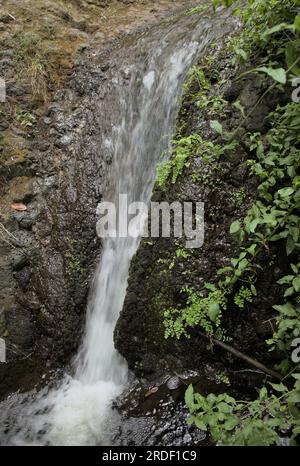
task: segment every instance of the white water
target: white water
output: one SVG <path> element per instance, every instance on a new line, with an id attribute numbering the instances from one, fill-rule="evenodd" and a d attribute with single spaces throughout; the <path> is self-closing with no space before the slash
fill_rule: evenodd
<path id="1" fill-rule="evenodd" d="M 75 361 L 75 375 L 71 377 L 67 375 L 57 389 L 39 393 L 33 402 L 25 400 L 20 407 L 17 399 L 11 398 L 4 409 L 4 414 L 7 418 L 8 432 L 2 433 L 2 440 L 9 444 L 98 445 L 107 443 L 106 426 L 110 416 L 111 401 L 122 392 L 127 382 L 127 364 L 114 348 L 113 339 L 114 328 L 124 301 L 130 262 L 139 244 L 142 226 L 137 224 L 137 237 L 109 239 L 104 240 L 101 260 L 91 291 L 87 310 L 86 327 L 82 346 Z M 183 18 L 180 23 L 157 29 L 139 41 L 136 47 L 140 52 L 140 60 L 131 66 L 131 79 L 129 90 L 120 90 L 120 110 L 122 121 L 118 128 L 112 132 L 110 139 L 104 138 L 104 147 L 112 147 L 114 152 L 109 200 L 117 202 L 118 194 L 128 194 L 128 201 L 150 202 L 156 165 L 162 151 L 166 149 L 173 133 L 178 106 L 178 101 L 185 76 L 196 54 L 202 51 L 214 34 L 208 18 L 205 23 L 193 18 Z"/>

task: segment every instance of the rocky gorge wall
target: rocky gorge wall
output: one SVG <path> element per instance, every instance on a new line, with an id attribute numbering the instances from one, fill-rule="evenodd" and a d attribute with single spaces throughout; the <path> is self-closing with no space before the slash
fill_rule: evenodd
<path id="1" fill-rule="evenodd" d="M 64 10 L 50 1 L 40 6 L 27 2 L 21 5 L 6 1 L 1 12 L 0 24 L 3 34 L 0 68 L 6 82 L 7 101 L 1 105 L 1 183 L 0 218 L 1 240 L 0 253 L 1 281 L 0 337 L 6 340 L 7 362 L 0 365 L 0 396 L 15 390 L 32 388 L 50 367 L 56 367 L 68 362 L 76 350 L 82 333 L 88 292 L 98 258 L 101 252 L 101 245 L 96 236 L 96 208 L 109 184 L 109 167 L 111 163 L 111 152 L 105 142 L 113 127 L 118 121 L 118 86 L 127 86 L 129 75 L 119 73 L 118 63 L 125 60 L 119 46 L 128 47 L 151 21 L 156 21 L 158 16 L 166 14 L 171 2 L 159 2 L 154 10 L 151 2 L 72 2 L 72 9 Z M 35 66 L 41 71 L 40 75 L 32 74 Z M 182 2 L 172 2 L 173 7 L 180 7 Z M 27 18 L 34 6 L 34 14 Z"/>
<path id="2" fill-rule="evenodd" d="M 246 70 L 232 61 L 232 55 L 227 46 L 230 36 L 213 45 L 196 66 L 186 84 L 177 124 L 176 140 L 192 136 L 202 138 L 175 181 L 167 181 L 163 187 L 158 178 L 152 198 L 153 202 L 204 202 L 205 216 L 205 237 L 203 247 L 194 249 L 186 249 L 186 238 L 144 238 L 132 261 L 126 298 L 115 332 L 115 344 L 120 353 L 127 359 L 129 366 L 137 375 L 152 379 L 167 373 L 181 373 L 187 369 L 228 375 L 234 386 L 251 387 L 255 377 L 264 378 L 247 365 L 215 346 L 212 348 L 198 331 L 199 327 L 192 327 L 187 331 L 188 335 L 166 337 L 166 312 L 170 309 L 178 309 L 178 316 L 188 301 L 187 289 L 191 289 L 206 296 L 205 283 L 217 284 L 219 277 L 216 271 L 229 265 L 231 258 L 236 256 L 239 245 L 230 233 L 230 226 L 234 220 L 243 218 L 255 200 L 258 180 L 255 176 L 250 176 L 246 161 L 249 157 L 249 147 L 243 143 L 246 133 L 258 131 L 267 131 L 269 127 L 266 117 L 278 104 L 287 102 L 290 96 L 276 90 L 263 97 L 265 86 L 259 79 L 248 76 L 241 80 L 236 79 Z M 247 301 L 243 309 L 239 309 L 232 295 L 222 321 L 228 341 L 238 350 L 271 366 L 280 360 L 277 352 L 270 353 L 265 341 L 273 335 L 272 320 L 275 314 L 272 306 L 279 300 L 279 286 L 275 284 L 280 274 L 286 272 L 280 249 L 275 248 L 260 255 L 261 270 L 257 284 L 257 294 L 251 303 Z M 218 144 L 222 139 L 210 125 L 213 120 L 221 121 L 224 131 L 229 132 L 239 126 L 236 137 L 242 144 L 235 150 L 229 150 L 217 158 L 209 160 L 209 144 Z M 251 117 L 241 120 L 240 108 Z M 259 102 L 252 113 L 253 106 Z"/>

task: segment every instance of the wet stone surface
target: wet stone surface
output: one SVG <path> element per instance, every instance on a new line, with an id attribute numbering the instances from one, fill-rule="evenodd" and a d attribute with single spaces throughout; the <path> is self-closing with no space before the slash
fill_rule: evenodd
<path id="1" fill-rule="evenodd" d="M 171 446 L 207 445 L 210 441 L 209 437 L 206 432 L 201 431 L 194 426 L 189 426 L 187 422 L 188 412 L 184 402 L 184 394 L 187 387 L 190 382 L 194 382 L 199 379 L 199 374 L 190 372 L 179 375 L 168 376 L 147 386 L 140 382 L 136 381 L 132 383 L 129 391 L 124 393 L 114 404 L 114 410 L 118 412 L 120 417 L 112 415 L 111 441 L 113 445 L 118 445 Z M 180 386 L 175 390 L 173 383 L 171 390 L 168 386 L 168 382 L 175 378 L 180 381 Z M 113 427 L 114 421 L 118 427 Z"/>

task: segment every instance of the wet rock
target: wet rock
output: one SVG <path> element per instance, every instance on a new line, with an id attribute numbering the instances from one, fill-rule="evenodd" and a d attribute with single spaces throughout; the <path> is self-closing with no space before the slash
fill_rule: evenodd
<path id="1" fill-rule="evenodd" d="M 185 445 L 190 443 L 192 440 L 192 438 L 190 434 L 185 434 L 183 438 L 183 442 Z"/>
<path id="2" fill-rule="evenodd" d="M 24 291 L 26 290 L 29 284 L 32 273 L 31 269 L 28 266 L 23 268 L 22 269 L 15 273 L 15 277 L 21 289 Z"/>
<path id="3" fill-rule="evenodd" d="M 238 83 L 232 83 L 228 84 L 224 90 L 224 99 L 228 101 L 229 102 L 233 102 L 238 99 L 239 96 L 241 92 L 243 86 L 242 85 L 239 81 Z"/>
<path id="4" fill-rule="evenodd" d="M 58 146 L 63 148 L 69 146 L 73 140 L 73 139 L 72 135 L 64 135 L 57 143 Z"/>
<path id="5" fill-rule="evenodd" d="M 1 120 L 3 121 L 0 121 L 0 131 L 2 131 L 6 130 L 9 126 L 9 124 L 5 121 Z"/>
<path id="6" fill-rule="evenodd" d="M 21 87 L 17 86 L 13 84 L 7 83 L 7 89 L 6 87 L 7 95 L 11 96 L 20 97 L 24 96 L 27 92 L 27 90 Z"/>
<path id="7" fill-rule="evenodd" d="M 35 141 L 34 148 L 42 152 L 46 152 L 49 148 L 49 143 L 46 141 Z"/>
<path id="8" fill-rule="evenodd" d="M 15 250 L 12 251 L 11 256 L 11 262 L 13 270 L 15 271 L 19 270 L 25 266 L 28 262 L 28 258 L 24 252 L 15 249 Z"/>
<path id="9" fill-rule="evenodd" d="M 33 241 L 33 237 L 31 233 L 27 231 L 23 230 L 19 230 L 19 231 L 14 232 L 14 236 L 12 239 L 12 243 L 16 245 L 18 247 L 27 248 L 31 245 Z"/>
<path id="10" fill-rule="evenodd" d="M 180 378 L 176 376 L 174 376 L 169 378 L 166 384 L 169 390 L 175 390 L 179 388 L 182 384 L 182 382 Z"/>

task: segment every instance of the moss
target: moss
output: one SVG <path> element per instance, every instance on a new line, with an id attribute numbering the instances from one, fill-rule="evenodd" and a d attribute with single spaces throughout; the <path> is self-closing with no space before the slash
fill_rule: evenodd
<path id="1" fill-rule="evenodd" d="M 80 274 L 84 273 L 84 269 L 79 259 L 73 255 L 70 251 L 66 251 L 64 255 L 66 260 L 66 271 L 68 275 L 77 274 L 79 273 Z"/>

